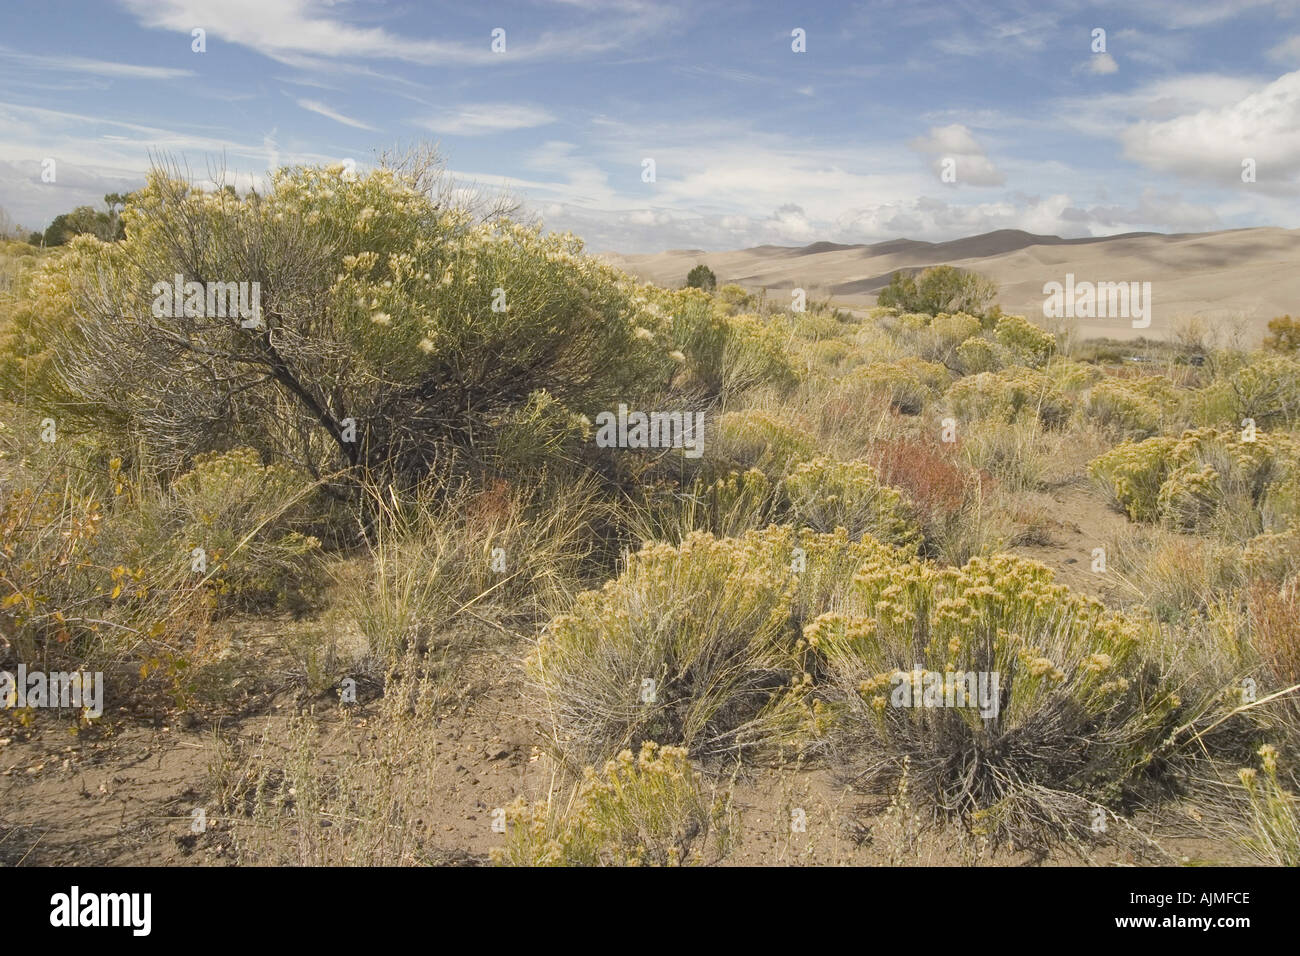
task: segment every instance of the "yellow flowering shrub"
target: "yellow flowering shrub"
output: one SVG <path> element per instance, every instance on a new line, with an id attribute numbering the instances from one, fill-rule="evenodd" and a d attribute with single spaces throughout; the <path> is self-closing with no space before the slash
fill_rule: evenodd
<path id="1" fill-rule="evenodd" d="M 663 747 L 646 740 L 635 758 L 631 750 L 623 750 L 599 771 L 588 765 L 571 803 L 561 810 L 556 799 L 531 805 L 521 798 L 505 808 L 506 824 L 505 844 L 491 850 L 492 861 L 499 865 L 532 866 L 676 866 L 705 863 L 707 849 L 721 856 L 727 841 L 725 808 L 712 804 L 703 796 L 701 779 L 682 747 Z"/>
<path id="2" fill-rule="evenodd" d="M 525 663 L 539 703 L 550 719 L 555 747 L 577 765 L 599 763 L 620 750 L 651 739 L 682 745 L 695 757 L 715 757 L 753 745 L 797 735 L 807 718 L 797 687 L 802 687 L 799 621 L 824 611 L 864 558 L 886 548 L 870 539 L 852 543 L 845 533 L 822 534 L 771 525 L 728 540 L 700 532 L 688 534 L 678 547 L 650 543 L 631 556 L 624 572 L 601 589 L 580 594 L 571 612 L 553 619 Z"/>
<path id="3" fill-rule="evenodd" d="M 1177 415 L 1181 405 L 1179 391 L 1169 379 L 1163 376 L 1152 376 L 1144 379 L 1128 380 L 1109 380 L 1098 383 L 1090 391 L 1087 403 L 1087 414 L 1102 424 L 1114 428 L 1126 437 L 1145 438 L 1163 431 Z"/>
<path id="4" fill-rule="evenodd" d="M 827 705 L 835 715 L 829 746 L 843 757 L 856 777 L 881 790 L 892 786 L 904 758 L 910 759 L 914 790 L 927 794 L 936 816 L 961 816 L 969 822 L 1009 800 L 1025 811 L 986 830 L 995 841 L 1053 837 L 1087 832 L 1087 801 L 1111 793 L 1149 760 L 1179 701 L 1161 690 L 1140 649 L 1145 626 L 1055 583 L 1047 566 L 1008 554 L 973 558 L 962 568 L 943 567 L 880 552 L 861 565 L 845 598 L 804 627 L 805 640 L 826 671 Z M 984 699 L 946 699 L 943 689 L 928 703 L 897 695 L 900 686 L 919 686 L 927 674 L 958 683 L 965 674 L 984 675 L 966 687 Z"/>
<path id="5" fill-rule="evenodd" d="M 1185 431 L 1180 438 L 1157 437 L 1138 442 L 1127 441 L 1089 463 L 1089 473 L 1103 484 L 1134 521 L 1161 521 L 1183 530 L 1217 530 L 1238 538 L 1248 538 L 1264 530 L 1278 530 L 1296 516 L 1293 489 L 1300 466 L 1300 446 L 1287 435 L 1258 431 L 1251 442 L 1239 432 L 1204 428 Z"/>
<path id="6" fill-rule="evenodd" d="M 901 544 L 918 539 L 919 531 L 912 518 L 913 506 L 899 490 L 883 483 L 877 470 L 868 462 L 860 460 L 846 462 L 820 457 L 796 466 L 785 482 L 785 491 L 790 504 L 790 515 L 793 520 L 821 532 L 830 532 L 842 527 L 855 539 L 868 535 L 882 541 Z"/>
<path id="7" fill-rule="evenodd" d="M 997 370 L 1001 364 L 993 344 L 982 336 L 973 336 L 961 343 L 955 350 L 956 363 L 964 374 L 973 375 Z"/>
<path id="8" fill-rule="evenodd" d="M 893 407 L 906 414 L 919 414 L 930 398 L 942 392 L 951 379 L 951 374 L 943 365 L 909 356 L 893 362 L 864 365 L 852 370 L 841 378 L 842 384 L 886 396 Z"/>
<path id="9" fill-rule="evenodd" d="M 1036 417 L 1044 426 L 1053 427 L 1061 425 L 1068 419 L 1072 409 L 1070 401 L 1045 374 L 1039 371 L 1017 366 L 998 372 L 985 372 L 960 378 L 948 390 L 946 396 L 949 406 L 960 419 L 968 421 L 984 419 L 1009 423 Z"/>
<path id="10" fill-rule="evenodd" d="M 1055 337 L 1049 332 L 1040 328 L 1021 315 L 1003 314 L 998 318 L 995 328 L 994 335 L 998 343 L 1008 350 L 1013 358 L 1021 364 L 1037 367 L 1046 363 L 1049 357 L 1056 349 Z"/>

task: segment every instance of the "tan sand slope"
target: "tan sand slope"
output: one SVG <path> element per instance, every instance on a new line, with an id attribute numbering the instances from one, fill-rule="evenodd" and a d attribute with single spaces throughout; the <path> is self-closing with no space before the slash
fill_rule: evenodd
<path id="1" fill-rule="evenodd" d="M 1180 317 L 1196 316 L 1225 333 L 1234 323 L 1243 322 L 1251 339 L 1260 337 L 1268 320 L 1284 313 L 1300 316 L 1300 231 L 1268 227 L 1190 234 L 1133 233 L 1101 238 L 1067 239 L 1006 229 L 940 244 L 901 239 L 869 245 L 843 245 L 821 241 L 804 247 L 763 246 L 728 252 L 674 250 L 648 255 L 605 254 L 603 258 L 646 280 L 670 287 L 681 286 L 689 270 L 699 262 L 708 265 L 722 282 L 773 291 L 803 287 L 810 298 L 828 298 L 847 306 L 869 306 L 894 271 L 947 263 L 976 271 L 995 280 L 1000 288 L 998 300 L 1004 309 L 1044 322 L 1045 282 L 1065 283 L 1067 272 L 1078 282 L 1151 282 L 1151 327 L 1135 329 L 1130 317 L 1079 318 L 1081 335 L 1130 338 L 1142 335 L 1163 338 Z"/>

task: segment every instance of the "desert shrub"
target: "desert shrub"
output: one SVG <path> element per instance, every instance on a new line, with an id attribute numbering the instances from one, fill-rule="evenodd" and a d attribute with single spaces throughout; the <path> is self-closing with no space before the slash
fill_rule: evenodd
<path id="1" fill-rule="evenodd" d="M 1300 804 L 1295 795 L 1286 790 L 1279 779 L 1277 749 L 1269 744 L 1259 748 L 1263 777 L 1253 768 L 1243 768 L 1238 774 L 1249 805 L 1248 820 L 1251 832 L 1243 841 L 1243 845 L 1264 865 L 1293 867 L 1300 866 Z"/>
<path id="2" fill-rule="evenodd" d="M 994 332 L 997 342 L 1010 351 L 1020 364 L 1037 367 L 1045 364 L 1056 348 L 1055 338 L 1051 333 L 1039 328 L 1020 315 L 1004 314 L 998 320 Z"/>
<path id="3" fill-rule="evenodd" d="M 529 805 L 522 797 L 506 809 L 505 846 L 492 848 L 492 861 L 500 865 L 531 866 L 675 866 L 713 862 L 724 853 L 728 842 L 724 807 L 705 798 L 702 781 L 683 748 L 661 747 L 646 740 L 635 758 L 629 749 L 607 762 L 601 771 L 585 767 L 583 779 L 569 804 L 561 809 L 556 799 Z"/>
<path id="4" fill-rule="evenodd" d="M 730 399 L 758 385 L 770 386 L 784 392 L 798 383 L 798 376 L 790 361 L 785 341 L 774 327 L 755 316 L 741 315 L 727 319 L 726 336 L 722 354 L 722 377 L 720 393 L 724 400 Z"/>
<path id="5" fill-rule="evenodd" d="M 1236 419 L 1252 418 L 1259 427 L 1293 426 L 1300 421 L 1300 361 L 1293 357 L 1278 355 L 1245 364 L 1226 377 Z"/>
<path id="6" fill-rule="evenodd" d="M 1091 805 L 1114 804 L 1148 764 L 1178 703 L 1141 658 L 1142 626 L 1054 583 L 1049 568 L 1011 555 L 972 559 L 965 567 L 941 569 L 880 555 L 863 563 L 845 600 L 805 628 L 805 637 L 828 671 L 837 750 L 855 778 L 874 791 L 894 786 L 905 758 L 909 759 L 912 795 L 924 798 L 935 818 L 958 817 L 996 843 L 1008 841 L 1018 845 L 1088 836 Z M 986 706 L 944 706 L 943 674 L 998 674 L 996 689 L 988 677 Z M 913 684 L 927 695 L 913 706 L 901 691 Z M 939 699 L 934 698 L 934 675 L 938 675 Z"/>
<path id="7" fill-rule="evenodd" d="M 1300 633 L 1296 629 L 1297 614 L 1300 610 L 1300 578 L 1293 577 L 1280 585 L 1273 582 L 1259 581 L 1252 585 L 1248 594 L 1248 610 L 1251 626 L 1253 647 L 1267 667 L 1277 689 L 1293 686 L 1300 682 Z"/>
<path id="8" fill-rule="evenodd" d="M 758 304 L 758 297 L 748 292 L 741 286 L 734 284 L 726 284 L 716 289 L 715 300 L 720 304 L 731 314 L 753 310 Z"/>
<path id="9" fill-rule="evenodd" d="M 551 620 L 525 664 L 540 708 L 549 717 L 554 748 L 576 766 L 598 763 L 646 740 L 672 741 L 698 758 L 715 758 L 763 744 L 798 738 L 811 717 L 793 688 L 801 686 L 804 673 L 797 646 L 802 622 L 826 609 L 864 557 L 884 547 L 874 541 L 850 542 L 846 534 L 820 535 L 775 525 L 729 540 L 702 533 L 688 534 L 679 547 L 652 543 L 630 557 L 625 572 L 599 590 L 580 594 L 571 612 Z"/>
<path id="10" fill-rule="evenodd" d="M 646 330 L 641 334 L 645 340 L 661 343 L 680 363 L 680 371 L 673 382 L 678 388 L 697 391 L 707 397 L 733 396 L 762 382 L 788 388 L 798 379 L 786 353 L 784 341 L 774 327 L 754 315 L 728 315 L 725 309 L 715 308 L 711 298 L 697 289 L 655 294 L 655 313 L 668 313 L 669 319 L 658 326 L 659 331 Z"/>
<path id="11" fill-rule="evenodd" d="M 868 534 L 878 540 L 899 544 L 915 540 L 919 532 L 911 518 L 913 506 L 898 490 L 883 483 L 877 470 L 868 462 L 860 460 L 844 462 L 822 457 L 798 465 L 785 481 L 785 491 L 790 503 L 790 514 L 793 520 L 820 532 L 828 533 L 843 527 L 854 541 Z"/>
<path id="12" fill-rule="evenodd" d="M 816 455 L 816 443 L 805 427 L 801 427 L 797 422 L 778 413 L 754 409 L 724 413 L 719 422 L 717 437 L 712 453 L 714 457 L 742 468 L 757 468 L 770 475 L 781 475 L 796 463 L 810 459 Z"/>
<path id="13" fill-rule="evenodd" d="M 842 339 L 834 338 L 828 338 L 818 340 L 802 349 L 801 353 L 810 366 L 835 369 L 853 352 L 852 346 Z"/>
<path id="14" fill-rule="evenodd" d="M 1114 429 L 1126 437 L 1145 438 L 1165 430 L 1177 414 L 1180 404 L 1180 397 L 1173 383 L 1163 376 L 1154 376 L 1145 379 L 1129 380 L 1108 380 L 1093 386 L 1088 397 L 1087 410 L 1089 415 L 1103 425 Z"/>
<path id="15" fill-rule="evenodd" d="M 1154 521 L 1158 514 L 1157 500 L 1169 468 L 1169 457 L 1178 440 L 1166 437 L 1157 437 L 1138 442 L 1127 440 L 1088 464 L 1089 474 L 1103 485 L 1110 496 L 1134 521 Z"/>
<path id="16" fill-rule="evenodd" d="M 957 464 L 951 451 L 929 442 L 905 438 L 893 438 L 873 443 L 868 450 L 870 461 L 877 467 L 883 482 L 900 489 L 915 506 L 915 513 L 927 554 L 950 563 L 960 564 L 984 549 L 985 524 L 982 518 L 986 495 L 992 480 L 984 481 L 980 475 Z"/>
<path id="17" fill-rule="evenodd" d="M 1289 314 L 1271 319 L 1268 324 L 1269 333 L 1264 339 L 1262 344 L 1264 348 L 1286 355 L 1292 355 L 1300 350 L 1300 321 L 1294 320 Z"/>
<path id="18" fill-rule="evenodd" d="M 845 385 L 887 397 L 893 407 L 906 414 L 919 414 L 929 399 L 943 390 L 952 377 L 943 365 L 908 356 L 892 363 L 861 366 L 851 371 L 843 379 Z"/>
<path id="19" fill-rule="evenodd" d="M 979 333 L 981 328 L 979 318 L 963 313 L 953 315 L 943 314 L 937 315 L 929 325 L 918 337 L 918 352 L 921 358 L 946 364 L 951 362 L 958 346 Z"/>
<path id="20" fill-rule="evenodd" d="M 985 313 L 997 292 L 996 283 L 973 272 L 946 265 L 927 268 L 918 274 L 896 272 L 888 285 L 881 290 L 878 296 L 878 305 L 906 312 L 925 313 L 931 315 L 962 312 L 977 316 Z"/>
<path id="21" fill-rule="evenodd" d="M 984 419 L 1009 423 L 1033 417 L 1047 427 L 1057 427 L 1067 420 L 1071 411 L 1071 402 L 1042 372 L 1020 367 L 1012 367 L 999 372 L 977 374 L 959 379 L 948 390 L 946 397 L 952 410 L 961 420 L 972 421 Z"/>
<path id="22" fill-rule="evenodd" d="M 1259 432 L 1251 442 L 1238 433 L 1211 429 L 1188 430 L 1178 439 L 1155 437 L 1139 443 L 1125 442 L 1089 463 L 1089 473 L 1102 483 L 1133 520 L 1159 520 L 1181 530 L 1216 532 L 1241 541 L 1262 531 L 1282 529 L 1293 517 L 1290 490 L 1300 454 L 1293 439 L 1274 433 Z"/>
<path id="23" fill-rule="evenodd" d="M 319 582 L 317 559 L 321 542 L 301 531 L 314 519 L 313 482 L 285 464 L 263 465 L 256 451 L 241 447 L 230 452 L 196 456 L 192 469 L 174 482 L 166 520 L 179 526 L 174 538 L 177 562 L 193 564 L 192 555 L 201 548 L 208 584 L 226 605 L 247 608 L 302 604 Z"/>
<path id="24" fill-rule="evenodd" d="M 471 450 L 506 410 L 524 405 L 539 387 L 580 414 L 613 407 L 662 385 L 674 364 L 663 348 L 637 337 L 635 329 L 657 324 L 636 302 L 635 287 L 619 272 L 583 255 L 580 242 L 491 216 L 481 221 L 442 184 L 430 183 L 431 166 L 348 175 L 342 167 L 281 169 L 267 194 L 206 193 L 159 169 L 124 209 L 127 238 L 109 245 L 82 235 L 42 264 L 33 286 L 40 312 L 0 345 L 6 389 L 25 379 L 31 401 L 58 417 L 68 417 L 142 445 L 159 469 L 183 468 L 194 455 L 248 444 L 270 460 L 291 460 L 316 477 L 359 468 L 417 480 L 453 449 Z M 168 287 L 176 274 L 185 281 L 260 282 L 260 315 L 247 318 L 205 315 L 173 318 L 156 289 Z M 44 377 L 51 380 L 47 390 L 30 387 Z"/>
<path id="25" fill-rule="evenodd" d="M 686 287 L 698 288 L 708 292 L 714 291 L 717 285 L 716 276 L 710 268 L 700 263 L 689 271 L 686 280 Z"/>
<path id="26" fill-rule="evenodd" d="M 970 375 L 996 371 L 1002 365 L 992 343 L 982 337 L 969 337 L 957 347 L 955 352 L 957 364 L 965 375 Z"/>

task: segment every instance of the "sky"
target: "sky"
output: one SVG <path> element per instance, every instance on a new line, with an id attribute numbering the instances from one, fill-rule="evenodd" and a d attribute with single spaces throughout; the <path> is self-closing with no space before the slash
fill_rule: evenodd
<path id="1" fill-rule="evenodd" d="M 711 0 L 521 0 L 515 3 L 354 0 L 0 0 L 0 206 L 27 228 L 42 228 L 56 214 L 139 186 L 153 156 L 181 157 L 199 181 L 220 167 L 242 188 L 265 184 L 268 170 L 282 164 L 353 162 L 364 171 L 383 150 L 434 141 L 457 181 L 510 194 L 549 229 L 575 232 L 597 253 L 913 239 L 940 241 L 1006 228 L 1073 237 L 1148 231 L 1175 233 L 1255 226 L 1300 227 L 1300 0 L 1201 0 L 969 2 L 715 2 Z"/>

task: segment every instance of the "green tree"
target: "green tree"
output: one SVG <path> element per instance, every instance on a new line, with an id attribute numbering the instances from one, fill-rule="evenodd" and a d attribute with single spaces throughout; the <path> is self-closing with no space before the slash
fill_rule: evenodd
<path id="1" fill-rule="evenodd" d="M 918 274 L 896 272 L 878 297 L 878 305 L 895 308 L 902 312 L 926 313 L 931 315 L 963 312 L 980 317 L 990 314 L 990 306 L 997 293 L 997 285 L 991 280 L 976 273 L 946 265 L 929 267 Z"/>
<path id="2" fill-rule="evenodd" d="M 689 272 L 686 281 L 687 287 L 698 288 L 711 293 L 716 289 L 717 283 L 716 275 L 710 268 L 703 264 L 699 264 Z"/>

